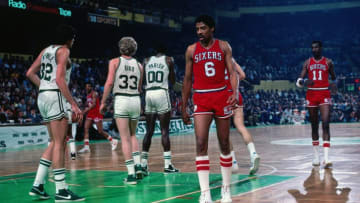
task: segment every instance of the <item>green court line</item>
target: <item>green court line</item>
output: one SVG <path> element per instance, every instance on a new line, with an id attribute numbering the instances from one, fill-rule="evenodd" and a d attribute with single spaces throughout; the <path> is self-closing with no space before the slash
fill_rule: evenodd
<path id="1" fill-rule="evenodd" d="M 185 202 L 183 203 L 197 202 L 199 195 L 199 187 L 197 173 L 181 173 L 164 175 L 163 173 L 153 172 L 147 177 L 142 180 L 135 186 L 128 186 L 123 183 L 123 179 L 128 173 L 121 171 L 108 171 L 86 170 L 73 170 L 68 171 L 66 181 L 71 185 L 71 189 L 78 194 L 87 198 L 86 202 L 94 202 L 112 203 L 116 202 L 127 203 L 146 203 L 163 200 L 175 196 L 182 196 L 178 198 L 165 202 Z M 35 173 L 31 172 L 29 173 L 18 174 L 0 177 L 0 190 L 2 194 L 2 201 L 9 203 L 16 202 L 33 202 L 31 197 L 28 194 L 34 179 Z M 231 189 L 232 195 L 236 195 L 264 187 L 293 178 L 293 176 L 280 176 L 268 175 L 257 177 L 238 174 L 232 174 L 232 182 L 238 182 L 233 184 Z M 210 187 L 217 187 L 211 190 L 213 200 L 219 200 L 221 187 L 221 174 L 210 174 Z M 52 197 L 50 200 L 40 201 L 45 203 L 54 201 L 55 186 L 52 181 L 47 181 L 45 187 L 47 191 Z M 183 195 L 193 192 L 195 194 Z"/>

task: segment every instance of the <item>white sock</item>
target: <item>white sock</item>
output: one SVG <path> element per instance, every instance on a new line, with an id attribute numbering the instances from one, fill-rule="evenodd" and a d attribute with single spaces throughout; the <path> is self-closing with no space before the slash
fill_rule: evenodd
<path id="1" fill-rule="evenodd" d="M 164 168 L 168 168 L 171 163 L 171 151 L 168 151 L 163 153 L 164 161 Z"/>
<path id="2" fill-rule="evenodd" d="M 323 145 L 324 151 L 324 160 L 326 163 L 329 162 L 329 153 L 330 145 L 330 141 L 324 141 Z"/>
<path id="3" fill-rule="evenodd" d="M 73 138 L 69 139 L 68 144 L 69 142 L 70 151 L 73 155 L 74 153 L 75 155 L 76 151 L 75 141 Z"/>
<path id="4" fill-rule="evenodd" d="M 233 163 L 237 163 L 235 155 L 235 153 L 232 149 L 231 154 L 232 157 Z"/>
<path id="5" fill-rule="evenodd" d="M 148 154 L 150 153 L 143 151 L 142 150 L 141 164 L 143 167 L 147 166 L 148 164 Z"/>
<path id="6" fill-rule="evenodd" d="M 198 176 L 200 186 L 202 194 L 204 192 L 209 192 L 210 194 L 209 179 L 209 175 L 210 165 L 208 156 L 197 156 L 196 159 L 196 164 Z"/>
<path id="7" fill-rule="evenodd" d="M 138 151 L 134 152 L 132 152 L 132 155 L 134 162 L 135 165 L 140 165 L 141 161 L 140 152 Z"/>
<path id="8" fill-rule="evenodd" d="M 84 148 L 89 148 L 89 139 L 84 139 Z"/>
<path id="9" fill-rule="evenodd" d="M 58 194 L 59 190 L 63 189 L 67 189 L 67 186 L 65 182 L 65 177 L 66 169 L 64 168 L 60 168 L 58 169 L 53 169 L 54 178 L 56 187 L 56 194 L 57 192 Z"/>
<path id="10" fill-rule="evenodd" d="M 75 141 L 76 136 L 77 126 L 77 124 L 76 123 L 72 123 L 71 127 L 72 125 L 72 136 Z"/>
<path id="11" fill-rule="evenodd" d="M 313 140 L 312 142 L 314 153 L 314 158 L 318 158 L 319 156 L 319 140 Z"/>
<path id="12" fill-rule="evenodd" d="M 231 184 L 231 180 L 232 166 L 232 158 L 231 154 L 226 155 L 220 154 L 220 158 L 221 172 L 223 181 L 223 185 L 228 186 Z"/>
<path id="13" fill-rule="evenodd" d="M 128 175 L 132 175 L 135 174 L 134 161 L 133 159 L 129 159 L 131 160 L 126 160 L 125 163 L 126 166 L 128 171 Z"/>
<path id="14" fill-rule="evenodd" d="M 41 184 L 44 184 L 45 180 L 45 178 L 48 172 L 48 168 L 50 167 L 52 162 L 43 158 L 41 158 L 40 161 L 36 175 L 35 180 L 33 185 L 37 187 Z"/>
<path id="15" fill-rule="evenodd" d="M 250 158 L 251 157 L 255 154 L 256 154 L 255 146 L 253 142 L 249 142 L 251 143 L 248 143 L 247 147 L 250 154 Z"/>

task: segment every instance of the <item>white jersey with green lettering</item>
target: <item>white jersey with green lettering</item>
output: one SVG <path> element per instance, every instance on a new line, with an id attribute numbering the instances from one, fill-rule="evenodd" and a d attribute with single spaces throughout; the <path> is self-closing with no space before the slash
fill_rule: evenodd
<path id="1" fill-rule="evenodd" d="M 168 82 L 169 68 L 166 62 L 166 56 L 164 55 L 162 56 L 158 56 L 160 57 L 154 56 L 150 57 L 149 60 L 145 66 L 145 70 L 146 84 L 145 88 L 146 90 L 151 89 L 155 89 L 159 88 L 164 89 L 168 89 Z"/>
<path id="2" fill-rule="evenodd" d="M 44 52 L 41 58 L 40 79 L 40 83 L 39 90 L 52 90 L 59 89 L 57 84 L 56 83 L 56 76 L 57 68 L 56 53 L 59 48 L 61 48 L 61 46 L 57 45 L 52 45 L 48 47 L 47 47 Z M 70 68 L 66 70 L 66 75 L 65 79 L 67 84 L 68 84 L 70 80 L 71 68 Z"/>
<path id="3" fill-rule="evenodd" d="M 132 96 L 139 95 L 138 87 L 139 85 L 140 77 L 140 73 L 141 75 L 139 64 L 137 60 L 133 58 L 128 58 L 120 57 L 120 60 L 119 65 L 115 73 L 115 80 L 113 90 L 113 94 L 118 95 L 127 95 Z"/>

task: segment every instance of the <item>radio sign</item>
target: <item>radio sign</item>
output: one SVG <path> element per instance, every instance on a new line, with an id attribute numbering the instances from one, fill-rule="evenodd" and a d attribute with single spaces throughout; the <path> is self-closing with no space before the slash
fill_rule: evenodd
<path id="1" fill-rule="evenodd" d="M 66 10 L 62 8 L 59 8 L 59 14 L 63 16 L 70 17 L 71 17 L 72 13 L 71 14 L 71 10 Z"/>
<path id="2" fill-rule="evenodd" d="M 25 3 L 21 1 L 19 1 L 9 0 L 8 2 L 8 6 L 11 7 L 25 10 L 27 8 L 26 3 Z"/>

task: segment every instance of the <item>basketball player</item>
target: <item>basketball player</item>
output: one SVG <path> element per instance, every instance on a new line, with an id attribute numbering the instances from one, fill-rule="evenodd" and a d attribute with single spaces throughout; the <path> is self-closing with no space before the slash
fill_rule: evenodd
<path id="1" fill-rule="evenodd" d="M 56 30 L 57 39 L 55 45 L 50 45 L 41 52 L 27 72 L 27 76 L 39 89 L 39 93 L 37 102 L 39 110 L 48 129 L 51 140 L 50 144 L 42 155 L 33 186 L 29 194 L 32 196 L 37 196 L 41 199 L 50 199 L 49 195 L 44 191 L 44 183 L 48 169 L 53 161 L 53 171 L 56 188 L 55 202 L 72 201 L 81 201 L 85 199 L 76 195 L 70 190 L 65 182 L 65 176 L 66 170 L 64 164 L 65 146 L 65 140 L 67 132 L 68 122 L 67 115 L 65 111 L 65 107 L 66 101 L 71 104 L 71 108 L 75 116 L 76 120 L 82 121 L 82 113 L 72 96 L 68 88 L 68 84 L 70 79 L 70 50 L 74 42 L 75 34 L 74 30 L 71 26 L 61 25 Z M 39 76 L 36 74 L 39 72 Z"/>
<path id="2" fill-rule="evenodd" d="M 143 140 L 142 157 L 142 167 L 144 171 L 144 175 L 148 175 L 148 155 L 152 137 L 154 132 L 156 118 L 159 118 L 162 138 L 162 143 L 164 151 L 163 155 L 164 159 L 164 173 L 175 173 L 180 171 L 174 167 L 171 162 L 170 140 L 169 135 L 169 129 L 171 106 L 170 96 L 168 91 L 169 87 L 168 82 L 169 80 L 173 86 L 175 82 L 174 61 L 173 58 L 165 55 L 166 47 L 159 43 L 156 48 L 156 54 L 144 60 L 145 74 L 145 79 L 146 83 L 145 87 L 146 91 L 146 96 L 145 100 L 146 104 L 145 109 L 147 131 Z"/>
<path id="3" fill-rule="evenodd" d="M 95 123 L 98 131 L 100 135 L 104 136 L 110 143 L 113 151 L 117 148 L 118 140 L 112 138 L 108 133 L 103 130 L 103 122 L 102 124 L 103 116 L 99 110 L 100 107 L 99 102 L 99 98 L 98 94 L 93 88 L 91 83 L 87 81 L 86 85 L 87 97 L 87 102 L 88 106 L 83 112 L 84 114 L 88 113 L 87 114 L 84 126 L 84 146 L 79 152 L 79 153 L 83 153 L 90 152 L 89 143 L 89 130 L 92 124 Z"/>
<path id="4" fill-rule="evenodd" d="M 119 40 L 120 57 L 110 60 L 108 74 L 106 82 L 104 86 L 104 93 L 101 101 L 100 112 L 104 113 L 107 98 L 109 95 L 112 88 L 114 96 L 114 115 L 121 139 L 122 149 L 125 159 L 125 163 L 128 170 L 128 176 L 124 180 L 124 184 L 137 184 L 137 179 L 141 179 L 143 174 L 140 162 L 140 155 L 138 142 L 135 134 L 138 121 L 140 114 L 141 105 L 140 100 L 140 94 L 142 85 L 143 69 L 142 65 L 134 58 L 132 56 L 137 52 L 137 42 L 131 37 L 124 37 Z"/>
<path id="5" fill-rule="evenodd" d="M 306 103 L 309 113 L 309 118 L 311 123 L 312 133 L 312 143 L 314 151 L 314 156 L 312 164 L 319 167 L 320 163 L 318 148 L 319 148 L 319 131 L 318 133 L 319 123 L 318 114 L 320 109 L 321 121 L 322 119 L 323 139 L 324 158 L 323 163 L 325 168 L 329 168 L 333 165 L 329 159 L 330 137 L 329 125 L 330 113 L 330 99 L 329 82 L 328 78 L 330 73 L 332 81 L 330 85 L 331 90 L 336 88 L 336 77 L 332 60 L 322 56 L 322 45 L 321 41 L 313 41 L 311 45 L 313 56 L 305 61 L 300 76 L 297 80 L 296 85 L 299 87 L 307 86 Z M 308 74 L 308 80 L 303 78 Z"/>
<path id="6" fill-rule="evenodd" d="M 259 156 L 256 152 L 254 143 L 251 135 L 247 129 L 244 124 L 243 102 L 243 99 L 241 94 L 239 91 L 238 99 L 238 103 L 233 111 L 234 112 L 233 119 L 235 126 L 237 130 L 242 136 L 250 154 L 251 165 L 249 174 L 251 175 L 255 174 L 258 170 L 260 161 L 260 157 Z M 246 76 L 244 72 L 238 63 L 233 59 L 232 58 L 235 73 L 236 72 L 239 78 L 239 80 L 244 80 Z M 231 153 L 233 158 L 233 169 L 237 171 L 238 167 L 235 156 L 235 153 L 232 149 Z M 225 79 L 227 82 L 228 90 L 230 94 L 232 94 L 232 90 L 228 74 L 226 71 L 225 76 L 226 74 Z M 233 147 L 231 143 L 231 147 L 233 150 Z"/>
<path id="7" fill-rule="evenodd" d="M 215 23 L 212 17 L 206 15 L 202 15 L 196 18 L 195 25 L 199 41 L 189 46 L 188 47 L 185 54 L 186 64 L 185 74 L 182 93 L 182 119 L 185 124 L 191 124 L 187 108 L 191 89 L 191 85 L 194 90 L 193 98 L 194 108 L 194 124 L 196 140 L 196 149 L 197 153 L 196 160 L 196 164 L 201 191 L 200 202 L 212 202 L 209 184 L 209 174 L 210 166 L 208 154 L 208 146 L 209 128 L 212 120 L 214 117 L 216 125 L 221 154 L 220 155 L 220 163 L 223 183 L 221 192 L 222 196 L 221 202 L 232 202 L 230 190 L 232 163 L 232 157 L 230 153 L 229 133 L 230 123 L 230 118 L 232 115 L 232 108 L 237 102 L 237 78 L 232 66 L 232 51 L 230 45 L 225 41 L 214 39 L 213 34 L 215 30 Z M 226 88 L 225 73 L 226 66 L 230 76 L 233 93 L 230 97 Z"/>

